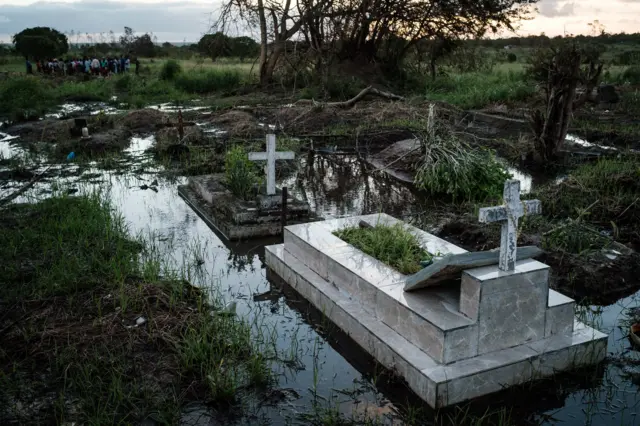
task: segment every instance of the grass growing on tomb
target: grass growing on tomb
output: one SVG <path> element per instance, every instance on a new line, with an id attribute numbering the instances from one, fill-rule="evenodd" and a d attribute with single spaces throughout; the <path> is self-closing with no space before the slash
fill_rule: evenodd
<path id="1" fill-rule="evenodd" d="M 422 269 L 421 261 L 430 260 L 433 256 L 421 247 L 416 236 L 409 231 L 401 224 L 389 225 L 378 224 L 371 228 L 350 227 L 335 231 L 333 234 L 367 254 L 385 263 L 406 275 L 414 274 Z"/>
<path id="2" fill-rule="evenodd" d="M 240 403 L 243 392 L 270 384 L 271 376 L 263 346 L 250 338 L 250 325 L 235 317 L 210 314 L 214 307 L 202 292 L 185 282 L 178 273 L 168 268 L 153 245 L 129 236 L 123 220 L 101 196 L 91 195 L 77 198 L 56 197 L 34 204 L 12 205 L 2 210 L 3 219 L 0 223 L 0 273 L 4 279 L 0 291 L 0 327 L 3 343 L 0 348 L 0 417 L 22 424 L 60 423 L 101 424 L 136 424 L 148 417 L 161 424 L 177 424 L 182 408 L 190 402 L 200 401 L 221 409 Z M 136 327 L 136 321 L 142 318 L 144 323 Z"/>
<path id="3" fill-rule="evenodd" d="M 423 154 L 420 163 L 416 165 L 417 170 L 414 180 L 415 186 L 433 196 L 440 195 L 447 195 L 455 200 L 468 201 L 483 201 L 487 199 L 499 197 L 502 193 L 504 183 L 510 176 L 505 167 L 495 156 L 493 152 L 489 150 L 474 148 L 460 139 L 446 126 L 440 125 L 432 113 L 426 128 L 417 134 L 422 143 Z"/>
<path id="4" fill-rule="evenodd" d="M 239 145 L 235 145 L 225 154 L 225 183 L 228 189 L 237 197 L 244 200 L 250 199 L 254 194 L 254 187 L 260 184 L 261 180 L 256 172 L 256 164 L 248 159 L 247 153 L 243 147 Z"/>

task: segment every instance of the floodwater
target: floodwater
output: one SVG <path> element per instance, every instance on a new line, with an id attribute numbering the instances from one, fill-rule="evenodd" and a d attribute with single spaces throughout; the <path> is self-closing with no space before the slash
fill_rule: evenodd
<path id="1" fill-rule="evenodd" d="M 256 332 L 275 334 L 277 347 L 284 361 L 273 364 L 283 397 L 277 404 L 258 402 L 251 404 L 251 416 L 238 421 L 244 424 L 310 424 L 300 416 L 318 409 L 342 412 L 348 419 L 365 413 L 384 416 L 420 402 L 398 381 L 381 380 L 383 371 L 347 337 L 329 323 L 312 307 L 286 286 L 282 288 L 267 280 L 264 262 L 264 245 L 278 243 L 278 239 L 256 240 L 240 243 L 222 241 L 177 194 L 177 185 L 185 182 L 186 178 L 164 178 L 162 172 L 145 151 L 153 142 L 153 138 L 134 138 L 124 154 L 131 167 L 115 172 L 101 169 L 98 164 L 83 166 L 67 163 L 53 166 L 61 177 L 38 184 L 16 201 L 27 201 L 47 196 L 54 186 L 59 190 L 74 188 L 81 192 L 99 189 L 106 192 L 129 225 L 131 234 L 147 235 L 176 267 L 204 262 L 190 279 L 197 285 L 210 289 L 226 302 L 236 301 L 238 314 L 250 318 Z M 640 369 L 632 365 L 640 363 L 639 353 L 632 350 L 626 336 L 626 309 L 638 305 L 640 294 L 634 294 L 610 306 L 589 306 L 581 308 L 583 318 L 609 335 L 609 358 L 601 370 L 592 369 L 579 376 L 564 376 L 538 387 L 521 389 L 508 395 L 500 394 L 481 401 L 480 416 L 484 413 L 488 402 L 495 411 L 506 406 L 517 411 L 513 424 L 526 424 L 524 420 L 547 425 L 625 425 L 638 424 Z M 367 173 L 354 156 L 307 156 L 298 158 L 298 169 L 280 182 L 297 196 L 306 199 L 317 214 L 326 219 L 381 211 L 403 219 L 422 213 L 424 208 L 417 197 L 403 185 Z M 206 406 L 190 407 L 183 420 L 188 424 L 213 424 Z M 434 413 L 423 405 L 419 410 L 418 424 L 433 424 Z M 19 149 L 0 141 L 0 151 L 6 158 L 20 154 Z M 157 191 L 139 188 L 157 179 Z M 0 188 L 0 198 L 11 192 L 14 187 Z M 463 424 L 454 417 L 449 424 Z"/>

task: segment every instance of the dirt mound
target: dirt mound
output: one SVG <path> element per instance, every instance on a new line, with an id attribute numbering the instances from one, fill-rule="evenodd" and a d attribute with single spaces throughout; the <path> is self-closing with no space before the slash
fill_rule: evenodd
<path id="1" fill-rule="evenodd" d="M 169 122 L 169 116 L 164 112 L 153 109 L 143 109 L 139 110 L 135 110 L 128 113 L 118 121 L 118 125 L 134 133 L 150 133 L 165 125 Z"/>
<path id="2" fill-rule="evenodd" d="M 20 137 L 15 142 L 22 144 L 31 144 L 41 142 L 54 144 L 53 143 L 65 142 L 69 139 L 79 138 L 81 132 L 80 128 L 76 127 L 75 119 L 60 120 L 50 119 L 40 121 L 20 123 L 11 127 L 6 131 L 11 135 Z M 81 118 L 87 121 L 86 122 L 90 135 L 98 134 L 110 130 L 114 128 L 114 116 L 89 116 Z"/>
<path id="3" fill-rule="evenodd" d="M 173 153 L 177 151 L 175 150 L 188 152 L 188 145 L 206 145 L 210 140 L 205 135 L 201 128 L 197 126 L 184 127 L 184 134 L 181 141 L 180 138 L 178 129 L 174 127 L 168 127 L 160 129 L 156 134 L 156 140 L 155 147 L 157 152 L 162 153 Z M 184 148 L 176 148 L 176 146 L 181 146 Z"/>
<path id="4" fill-rule="evenodd" d="M 118 128 L 104 131 L 92 135 L 87 139 L 78 138 L 72 139 L 68 138 L 61 141 L 56 145 L 56 152 L 60 155 L 65 155 L 73 151 L 76 155 L 84 153 L 101 153 L 113 151 L 119 151 L 127 147 L 130 142 L 131 132 L 126 129 Z"/>
<path id="5" fill-rule="evenodd" d="M 221 115 L 217 116 L 211 118 L 210 123 L 218 127 L 222 130 L 226 131 L 229 137 L 248 137 L 261 134 L 264 130 L 260 127 L 257 119 L 248 112 L 236 110 L 232 110 Z"/>

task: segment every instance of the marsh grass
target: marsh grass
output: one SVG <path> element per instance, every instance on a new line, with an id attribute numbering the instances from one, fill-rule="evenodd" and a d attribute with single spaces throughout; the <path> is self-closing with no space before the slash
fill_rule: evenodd
<path id="1" fill-rule="evenodd" d="M 271 375 L 267 360 L 250 334 L 251 327 L 241 319 L 214 313 L 219 304 L 182 279 L 183 275 L 167 267 L 158 251 L 146 241 L 131 239 L 122 218 L 101 195 L 96 194 L 75 198 L 57 196 L 34 204 L 12 205 L 2 210 L 3 219 L 0 225 L 0 272 L 4 279 L 0 291 L 0 333 L 3 343 L 0 349 L 0 419 L 27 424 L 78 422 L 84 424 L 132 424 L 150 418 L 162 424 L 176 423 L 182 407 L 191 401 L 201 401 L 223 410 L 239 406 L 242 393 L 270 384 Z"/>
<path id="2" fill-rule="evenodd" d="M 640 211 L 638 195 L 640 191 L 640 161 L 632 156 L 616 158 L 604 158 L 592 163 L 582 164 L 570 173 L 567 179 L 558 184 L 549 184 L 539 189 L 532 195 L 541 199 L 547 215 L 558 218 L 564 218 L 581 216 L 585 222 L 610 224 L 612 221 L 618 223 L 635 223 L 640 217 Z"/>
<path id="3" fill-rule="evenodd" d="M 464 73 L 454 73 L 439 77 L 434 81 L 429 79 L 425 80 L 425 90 L 427 99 L 447 102 L 465 109 L 481 108 L 496 103 L 512 103 L 523 102 L 531 98 L 536 92 L 535 84 L 527 80 L 524 71 L 507 71 L 478 72 Z"/>
<path id="4" fill-rule="evenodd" d="M 510 176 L 505 167 L 495 156 L 491 150 L 474 148 L 459 138 L 447 127 L 436 120 L 432 114 L 426 129 L 416 134 L 422 143 L 422 153 L 419 164 L 416 165 L 416 174 L 414 180 L 416 187 L 426 192 L 432 196 L 445 195 L 459 201 L 482 201 L 493 198 L 499 197 L 502 192 L 504 183 Z"/>
<path id="5" fill-rule="evenodd" d="M 237 70 L 229 69 L 215 69 L 206 71 L 195 71 L 179 74 L 175 78 L 175 84 L 176 88 L 187 93 L 204 94 L 219 91 L 229 91 L 237 89 L 241 85 L 242 81 L 241 75 Z"/>
<path id="6" fill-rule="evenodd" d="M 421 247 L 416 236 L 405 228 L 402 224 L 388 225 L 378 224 L 371 228 L 350 227 L 337 230 L 333 234 L 367 254 L 383 262 L 396 269 L 403 274 L 408 275 L 413 274 L 422 269 L 421 262 L 429 260 L 434 256 Z"/>

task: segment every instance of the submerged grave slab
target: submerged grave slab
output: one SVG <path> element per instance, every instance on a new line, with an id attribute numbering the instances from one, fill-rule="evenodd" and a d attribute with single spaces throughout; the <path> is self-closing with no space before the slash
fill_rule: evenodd
<path id="1" fill-rule="evenodd" d="M 383 365 L 398 372 L 415 392 L 433 407 L 443 407 L 579 366 L 600 362 L 606 354 L 606 335 L 574 320 L 574 301 L 548 288 L 548 266 L 531 259 L 515 261 L 513 271 L 502 271 L 495 264 L 463 271 L 461 279 L 410 291 L 404 289 L 408 277 L 336 237 L 332 232 L 347 226 L 357 226 L 361 220 L 371 225 L 403 223 L 385 213 L 288 226 L 284 230 L 284 244 L 267 246 L 265 258 L 267 266 L 313 304 Z M 404 223 L 428 252 L 441 256 L 465 254 L 466 250 Z"/>
<path id="2" fill-rule="evenodd" d="M 272 201 L 276 196 L 282 201 L 282 192 L 278 189 L 274 195 L 259 194 L 255 200 L 243 200 L 236 197 L 225 187 L 223 174 L 196 176 L 190 178 L 187 185 L 179 186 L 178 191 L 183 198 L 209 226 L 217 230 L 228 240 L 236 240 L 252 238 L 282 235 L 282 210 L 281 203 Z M 314 219 L 308 204 L 288 196 L 285 217 L 288 224 L 302 223 Z"/>

